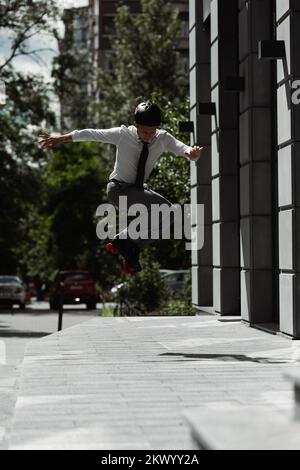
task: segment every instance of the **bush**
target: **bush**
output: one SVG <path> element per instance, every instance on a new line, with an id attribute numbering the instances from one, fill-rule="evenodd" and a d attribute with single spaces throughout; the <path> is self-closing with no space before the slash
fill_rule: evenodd
<path id="1" fill-rule="evenodd" d="M 164 309 L 163 311 L 163 315 L 170 316 L 193 316 L 196 314 L 195 310 L 192 306 L 192 305 L 182 300 L 171 300 Z"/>
<path id="2" fill-rule="evenodd" d="M 99 315 L 102 317 L 110 317 L 119 316 L 114 310 L 112 307 L 105 307 L 100 313 Z"/>
<path id="3" fill-rule="evenodd" d="M 119 306 L 116 311 L 117 314 L 126 315 L 168 315 L 172 316 L 179 315 L 195 315 L 195 311 L 192 306 L 191 291 L 191 275 L 188 276 L 185 286 L 180 292 L 176 292 L 176 299 L 172 294 L 167 287 L 164 282 L 159 271 L 160 266 L 157 262 L 153 262 L 145 253 L 143 261 L 145 267 L 143 271 L 135 276 L 128 279 L 119 290 L 117 300 Z"/>
<path id="4" fill-rule="evenodd" d="M 144 264 L 146 266 L 142 272 L 128 279 L 120 289 L 118 293 L 117 301 L 121 307 L 123 304 L 130 305 L 134 311 L 135 310 L 144 315 L 162 308 L 168 295 L 167 289 L 161 277 L 159 270 L 159 264 L 148 259 Z"/>
<path id="5" fill-rule="evenodd" d="M 180 291 L 176 292 L 176 297 L 171 298 L 164 308 L 163 313 L 164 315 L 175 316 L 192 316 L 196 314 L 196 310 L 192 306 L 192 297 L 191 276 L 190 272 L 186 279 L 185 285 Z"/>

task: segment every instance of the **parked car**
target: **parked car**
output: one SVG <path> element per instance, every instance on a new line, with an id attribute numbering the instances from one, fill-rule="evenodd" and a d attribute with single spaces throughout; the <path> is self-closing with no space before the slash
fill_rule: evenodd
<path id="1" fill-rule="evenodd" d="M 11 307 L 16 304 L 21 308 L 25 308 L 26 302 L 26 290 L 19 277 L 15 276 L 6 275 L 4 276 L 0 276 L 0 304 L 5 305 Z"/>
<path id="2" fill-rule="evenodd" d="M 61 295 L 62 295 L 63 304 L 79 304 L 84 303 L 88 309 L 96 309 L 96 305 L 99 300 L 99 296 L 97 294 L 95 283 L 88 271 L 75 270 L 69 271 L 61 271 L 56 276 L 49 296 L 50 309 L 56 310 L 59 308 Z"/>
<path id="3" fill-rule="evenodd" d="M 170 272 L 162 275 L 162 278 L 170 292 L 171 296 L 176 298 L 176 297 L 180 296 L 180 294 L 184 288 L 186 284 L 188 277 L 190 273 L 189 270 L 175 270 L 172 272 Z"/>

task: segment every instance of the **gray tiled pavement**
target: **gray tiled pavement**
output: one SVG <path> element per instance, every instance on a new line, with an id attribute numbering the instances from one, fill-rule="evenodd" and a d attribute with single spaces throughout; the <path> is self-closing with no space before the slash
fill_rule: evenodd
<path id="1" fill-rule="evenodd" d="M 228 406 L 262 405 L 284 413 L 293 407 L 293 395 L 291 383 L 284 377 L 284 372 L 294 369 L 299 363 L 300 353 L 300 343 L 252 329 L 236 321 L 221 322 L 211 315 L 191 317 L 96 318 L 53 335 L 32 342 L 27 348 L 24 361 L 9 448 L 14 449 L 187 449 L 194 449 L 185 415 L 195 411 L 204 404 L 208 404 L 216 409 Z"/>

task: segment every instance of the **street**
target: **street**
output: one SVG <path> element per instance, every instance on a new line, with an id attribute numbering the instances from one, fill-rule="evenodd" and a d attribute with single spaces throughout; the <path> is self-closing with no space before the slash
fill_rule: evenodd
<path id="1" fill-rule="evenodd" d="M 0 450 L 5 450 L 6 446 L 6 433 L 9 429 L 13 414 L 20 371 L 24 353 L 27 344 L 34 340 L 56 332 L 58 325 L 58 314 L 55 312 L 50 312 L 48 302 L 40 302 L 34 301 L 23 311 L 16 308 L 12 310 L 6 309 L 0 309 Z M 64 329 L 86 321 L 99 315 L 103 305 L 98 303 L 96 311 L 90 311 L 86 310 L 85 306 L 65 306 L 62 327 Z"/>

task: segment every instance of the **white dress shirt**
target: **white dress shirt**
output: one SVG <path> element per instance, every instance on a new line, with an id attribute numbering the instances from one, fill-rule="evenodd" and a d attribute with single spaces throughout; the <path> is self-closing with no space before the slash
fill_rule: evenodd
<path id="1" fill-rule="evenodd" d="M 119 127 L 107 129 L 92 129 L 76 130 L 70 133 L 74 142 L 89 141 L 97 141 L 116 145 L 116 157 L 114 169 L 110 176 L 110 179 L 114 178 L 120 181 L 132 184 L 135 183 L 137 172 L 138 163 L 143 144 L 139 137 L 135 126 L 131 126 L 127 127 L 123 125 Z M 190 147 L 182 142 L 178 140 L 167 131 L 158 129 L 155 136 L 149 144 L 149 154 L 146 165 L 144 183 L 148 179 L 159 157 L 165 152 L 170 152 L 178 156 L 183 156 Z"/>

